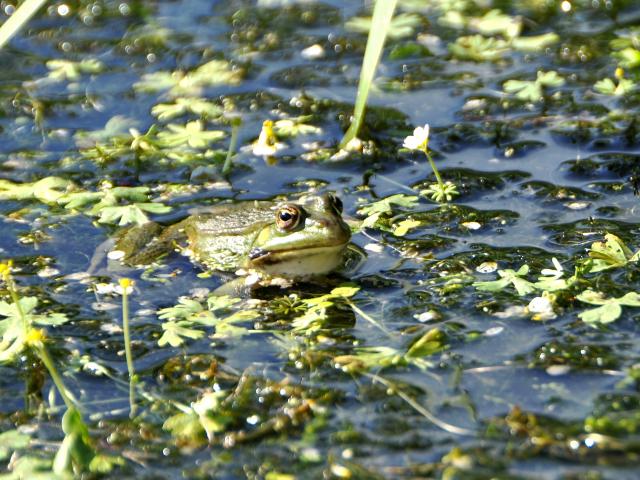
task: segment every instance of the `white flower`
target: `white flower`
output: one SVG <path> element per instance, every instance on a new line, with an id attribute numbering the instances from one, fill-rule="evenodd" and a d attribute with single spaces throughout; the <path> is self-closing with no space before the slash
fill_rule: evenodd
<path id="1" fill-rule="evenodd" d="M 407 148 L 411 150 L 425 150 L 428 144 L 430 127 L 428 123 L 423 127 L 416 127 L 414 130 L 413 135 L 407 136 L 404 140 L 403 147 Z"/>
<path id="2" fill-rule="evenodd" d="M 542 269 L 541 272 L 542 275 L 547 276 L 553 277 L 554 279 L 558 279 L 563 276 L 564 272 L 564 270 L 562 266 L 558 260 L 554 257 L 552 259 L 553 266 L 555 267 L 555 270 L 551 269 Z"/>

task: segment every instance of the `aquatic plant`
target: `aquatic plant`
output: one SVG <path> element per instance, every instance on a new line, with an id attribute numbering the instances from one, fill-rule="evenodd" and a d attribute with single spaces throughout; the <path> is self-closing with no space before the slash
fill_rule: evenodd
<path id="1" fill-rule="evenodd" d="M 437 185 L 431 185 L 421 193 L 429 196 L 437 202 L 448 202 L 452 200 L 454 196 L 459 194 L 455 185 L 450 182 L 444 183 L 436 166 L 429 149 L 429 138 L 430 128 L 428 124 L 423 127 L 416 127 L 413 132 L 413 135 L 407 136 L 404 140 L 403 147 L 412 150 L 418 150 L 423 152 L 426 156 L 437 180 Z"/>
<path id="2" fill-rule="evenodd" d="M 15 36 L 38 11 L 46 2 L 46 0 L 25 0 L 9 19 L 0 26 L 0 49 Z"/>
<path id="3" fill-rule="evenodd" d="M 377 0 L 374 5 L 373 13 L 365 53 L 363 60 L 354 109 L 353 117 L 349 127 L 339 144 L 339 149 L 345 149 L 357 136 L 362 122 L 364 118 L 364 114 L 369 93 L 373 80 L 378 62 L 381 56 L 386 37 L 390 27 L 397 2 L 397 0 Z"/>

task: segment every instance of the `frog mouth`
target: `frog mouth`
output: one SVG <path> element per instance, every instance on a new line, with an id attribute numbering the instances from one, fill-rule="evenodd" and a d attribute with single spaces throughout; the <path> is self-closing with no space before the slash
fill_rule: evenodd
<path id="1" fill-rule="evenodd" d="M 311 247 L 283 250 L 267 250 L 259 248 L 253 248 L 249 253 L 248 257 L 251 263 L 266 265 L 270 265 L 297 258 L 302 260 L 306 257 L 335 253 L 345 248 L 348 243 L 348 241 L 342 243 L 317 247 Z"/>

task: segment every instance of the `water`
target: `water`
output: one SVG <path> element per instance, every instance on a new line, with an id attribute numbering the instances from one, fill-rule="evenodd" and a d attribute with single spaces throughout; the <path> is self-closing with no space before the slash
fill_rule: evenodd
<path id="1" fill-rule="evenodd" d="M 51 3 L 0 54 L 0 177 L 20 184 L 55 175 L 71 182 L 69 192 L 101 192 L 114 186 L 151 188 L 146 198 L 172 206 L 171 212 L 148 215 L 167 224 L 195 208 L 230 199 L 264 199 L 331 190 L 342 198 L 347 219 L 362 219 L 361 206 L 397 194 L 413 195 L 435 181 L 426 160 L 417 153 L 398 151 L 404 137 L 417 125 L 431 124 L 431 146 L 443 177 L 455 183 L 461 193 L 450 206 L 439 206 L 423 196 L 408 205 L 395 205 L 373 227 L 354 235 L 353 242 L 368 253 L 363 266 L 324 283 L 262 293 L 263 301 L 215 311 L 222 320 L 238 309 L 254 312 L 247 320 L 182 324 L 196 332 L 179 346 L 157 345 L 169 328 L 157 311 L 177 304 L 181 295 L 204 302 L 206 294 L 224 282 L 176 254 L 150 272 L 101 262 L 91 280 L 84 275 L 99 245 L 118 234 L 117 222 L 100 223 L 92 202 L 72 211 L 47 198 L 2 200 L 0 255 L 12 261 L 20 295 L 38 297 L 38 313 L 64 312 L 71 321 L 47 330 L 47 345 L 70 390 L 77 396 L 97 450 L 126 459 L 115 475 L 134 478 L 390 478 L 636 478 L 638 448 L 637 341 L 637 308 L 626 305 L 617 321 L 594 329 L 577 316 L 590 306 L 575 299 L 589 287 L 614 298 L 639 289 L 637 264 L 585 275 L 569 289 L 553 293 L 555 318 L 536 320 L 523 309 L 540 291 L 519 297 L 511 287 L 495 292 L 481 292 L 470 283 L 497 279 L 496 272 L 479 273 L 482 262 L 495 262 L 501 270 L 530 265 L 530 282 L 557 257 L 569 277 L 587 256 L 587 249 L 607 232 L 620 236 L 633 251 L 637 250 L 638 209 L 632 180 L 637 174 L 637 89 L 617 98 L 594 91 L 595 81 L 613 77 L 618 61 L 608 42 L 631 33 L 640 13 L 633 2 L 576 2 L 566 14 L 559 5 L 525 1 L 485 4 L 401 2 L 401 12 L 416 14 L 408 35 L 387 42 L 362 135 L 366 152 L 340 161 L 304 159 L 307 153 L 337 145 L 351 112 L 366 37 L 345 28 L 345 21 L 368 12 L 362 2 L 81 2 L 66 9 Z M 33 440 L 18 453 L 51 460 L 61 438 L 60 409 L 51 408 L 49 375 L 32 351 L 2 365 L 0 430 L 23 429 Z M 445 13 L 459 8 L 463 18 L 481 18 L 491 7 L 523 19 L 524 37 L 557 31 L 560 40 L 527 53 L 507 47 L 495 62 L 458 60 L 447 49 L 461 36 L 475 33 L 442 25 Z M 137 280 L 131 304 L 134 365 L 139 376 L 138 418 L 130 420 L 119 294 L 103 293 L 95 283 L 116 283 L 123 275 Z M 232 130 L 225 118 L 187 110 L 166 121 L 151 114 L 153 106 L 198 97 L 243 118 L 234 169 L 227 180 L 219 173 Z M 203 148 L 158 143 L 131 149 L 133 138 L 156 124 L 159 132 L 199 119 L 205 130 L 224 130 L 226 137 Z M 286 145 L 271 161 L 250 153 L 264 120 L 297 119 L 320 130 L 278 139 Z M 545 89 L 544 101 L 525 102 L 503 91 L 506 80 L 534 80 L 538 71 L 557 71 L 566 83 Z M 301 328 L 299 318 L 310 307 L 301 302 L 348 281 L 360 289 L 350 300 L 335 298 L 325 317 Z M 220 391 L 222 401 L 202 419 L 188 408 Z M 391 60 L 392 49 L 422 42 L 428 53 Z M 195 81 L 187 74 L 216 59 L 230 64 Z M 431 347 L 414 356 L 405 356 L 432 328 L 437 333 Z M 317 43 L 324 49 L 321 59 L 304 58 L 302 50 Z M 405 236 L 393 235 L 399 221 L 419 221 Z M 98 67 L 51 64 L 51 60 L 83 61 L 98 60 Z M 623 78 L 637 80 L 637 67 L 626 65 Z M 389 355 L 372 358 L 362 347 L 375 347 Z M 157 71 L 145 88 L 133 86 Z"/>

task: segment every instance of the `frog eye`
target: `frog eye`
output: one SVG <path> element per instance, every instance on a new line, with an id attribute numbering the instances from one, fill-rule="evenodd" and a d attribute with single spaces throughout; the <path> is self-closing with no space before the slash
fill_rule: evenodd
<path id="1" fill-rule="evenodd" d="M 276 214 L 276 223 L 279 228 L 286 231 L 291 230 L 297 226 L 299 222 L 301 217 L 301 213 L 298 207 L 291 205 L 285 205 L 278 210 Z"/>

